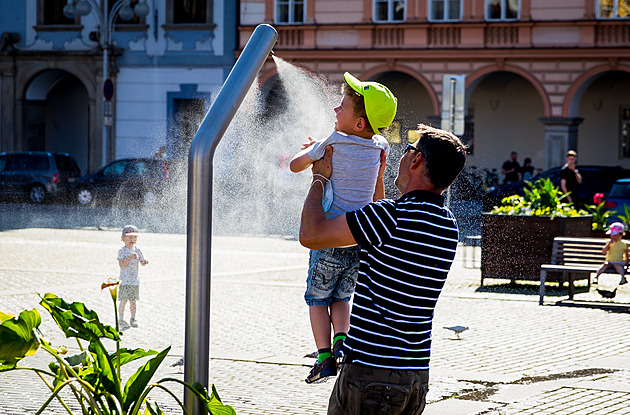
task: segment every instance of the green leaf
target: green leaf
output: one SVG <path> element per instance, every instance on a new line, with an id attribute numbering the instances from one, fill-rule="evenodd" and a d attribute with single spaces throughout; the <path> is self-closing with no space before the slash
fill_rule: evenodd
<path id="1" fill-rule="evenodd" d="M 138 400 L 147 386 L 159 366 L 167 355 L 171 348 L 170 346 L 169 346 L 152 359 L 151 359 L 137 370 L 128 380 L 125 385 L 124 392 L 124 396 L 123 409 L 126 411 Z"/>
<path id="2" fill-rule="evenodd" d="M 50 293 L 45 294 L 40 303 L 48 311 L 67 337 L 77 337 L 91 342 L 96 339 L 103 338 L 108 338 L 116 341 L 120 341 L 119 333 L 112 327 L 101 323 L 97 313 L 87 308 L 84 304 L 79 302 L 67 303 L 62 298 Z"/>
<path id="3" fill-rule="evenodd" d="M 146 351 L 141 348 L 134 349 L 120 348 L 120 365 L 123 366 L 123 365 L 133 361 L 144 357 L 157 355 L 159 352 L 152 350 Z M 116 363 L 116 352 L 110 354 L 110 358 Z"/>
<path id="4" fill-rule="evenodd" d="M 146 407 L 144 413 L 146 415 L 164 415 L 163 411 L 160 409 L 157 403 L 154 403 L 147 400 L 146 403 Z M 154 405 L 154 407 L 151 406 Z"/>
<path id="5" fill-rule="evenodd" d="M 208 398 L 208 392 L 203 385 L 195 381 L 191 386 L 204 397 L 205 401 L 205 405 L 211 415 L 235 415 L 236 413 L 233 407 L 223 404 L 214 385 L 211 385 L 212 394 Z"/>
<path id="6" fill-rule="evenodd" d="M 16 365 L 18 361 L 27 356 L 34 355 L 39 347 L 40 343 L 35 330 L 41 323 L 41 317 L 36 309 L 22 311 L 17 318 L 3 312 L 0 318 L 3 322 L 0 326 L 0 365 L 2 365 L 2 370 L 9 370 L 8 367 Z"/>

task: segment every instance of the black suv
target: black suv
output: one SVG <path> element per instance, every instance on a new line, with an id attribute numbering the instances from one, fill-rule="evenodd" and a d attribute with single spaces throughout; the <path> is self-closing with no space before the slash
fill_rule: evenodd
<path id="1" fill-rule="evenodd" d="M 617 166 L 582 165 L 578 165 L 577 168 L 582 177 L 582 183 L 578 188 L 578 199 L 584 204 L 593 205 L 593 197 L 595 193 L 602 193 L 607 194 L 610 190 L 612 186 L 618 179 L 630 177 L 630 170 Z M 519 181 L 500 185 L 490 190 L 486 195 L 484 202 L 484 211 L 491 210 L 493 206 L 498 205 L 503 198 L 515 194 L 524 195 L 525 181 Z M 560 172 L 562 167 L 557 167 L 546 171 L 533 178 L 532 181 L 536 181 L 540 178 L 549 178 L 555 186 L 560 186 Z"/>
<path id="2" fill-rule="evenodd" d="M 4 198 L 25 198 L 33 203 L 38 204 L 51 199 L 66 199 L 71 193 L 71 186 L 69 182 L 80 175 L 80 170 L 74 158 L 68 154 L 64 153 L 34 152 L 16 152 L 12 153 L 0 153 L 0 195 Z"/>
<path id="3" fill-rule="evenodd" d="M 97 203 L 104 204 L 143 206 L 153 206 L 163 201 L 169 181 L 169 169 L 168 162 L 161 159 L 136 158 L 132 159 L 121 159 L 112 162 L 93 174 L 80 177 L 74 180 L 76 200 L 80 205 L 87 206 Z"/>

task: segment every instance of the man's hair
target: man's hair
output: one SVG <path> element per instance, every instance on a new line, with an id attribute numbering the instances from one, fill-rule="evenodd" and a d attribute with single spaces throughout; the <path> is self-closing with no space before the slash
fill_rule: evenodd
<path id="1" fill-rule="evenodd" d="M 344 82 L 342 89 L 342 93 L 350 98 L 353 105 L 353 115 L 356 117 L 361 117 L 365 119 L 366 123 L 366 129 L 370 132 L 374 133 L 374 132 L 369 122 L 366 111 L 364 97 L 352 89 L 348 84 Z"/>
<path id="2" fill-rule="evenodd" d="M 570 150 L 566 153 L 566 157 L 571 157 L 569 156 L 577 157 L 577 155 L 576 151 L 572 150 Z"/>
<path id="3" fill-rule="evenodd" d="M 423 154 L 426 160 L 426 174 L 436 190 L 442 191 L 452 184 L 464 167 L 466 160 L 466 148 L 459 138 L 449 132 L 419 123 L 417 132 L 419 133 L 420 137 L 416 146 Z"/>

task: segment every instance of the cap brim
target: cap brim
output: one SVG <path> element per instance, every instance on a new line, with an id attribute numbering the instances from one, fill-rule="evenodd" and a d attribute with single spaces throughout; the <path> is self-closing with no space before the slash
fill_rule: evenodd
<path id="1" fill-rule="evenodd" d="M 347 84 L 355 91 L 360 94 L 363 95 L 363 85 L 361 81 L 360 81 L 348 72 L 344 72 L 344 79 Z"/>

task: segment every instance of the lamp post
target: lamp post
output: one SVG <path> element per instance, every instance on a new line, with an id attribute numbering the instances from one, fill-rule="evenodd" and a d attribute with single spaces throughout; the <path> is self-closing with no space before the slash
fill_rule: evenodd
<path id="1" fill-rule="evenodd" d="M 102 164 L 105 165 L 108 161 L 107 156 L 108 150 L 111 140 L 111 129 L 113 125 L 113 115 L 111 98 L 113 97 L 114 87 L 113 81 L 108 78 L 109 55 L 112 44 L 111 38 L 115 19 L 118 15 L 124 20 L 131 20 L 135 15 L 141 18 L 149 15 L 150 9 L 145 0 L 140 0 L 133 9 L 130 5 L 130 0 L 119 0 L 115 2 L 110 11 L 106 3 L 103 8 L 93 0 L 67 0 L 67 4 L 63 10 L 64 15 L 69 18 L 74 18 L 77 16 L 86 16 L 92 12 L 95 14 L 99 23 L 100 32 L 99 41 L 103 50 L 103 104 L 102 127 Z M 99 0 L 103 3 L 107 0 Z"/>

